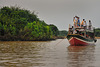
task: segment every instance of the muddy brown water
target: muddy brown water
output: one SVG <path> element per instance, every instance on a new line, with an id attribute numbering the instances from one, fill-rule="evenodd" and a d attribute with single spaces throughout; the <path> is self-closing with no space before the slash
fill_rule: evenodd
<path id="1" fill-rule="evenodd" d="M 0 67 L 100 67 L 100 40 L 99 38 L 97 42 L 94 47 L 93 45 L 91 46 L 69 46 L 69 44 L 67 40 L 68 39 L 56 39 L 58 40 L 50 41 L 1 41 L 0 44 Z"/>

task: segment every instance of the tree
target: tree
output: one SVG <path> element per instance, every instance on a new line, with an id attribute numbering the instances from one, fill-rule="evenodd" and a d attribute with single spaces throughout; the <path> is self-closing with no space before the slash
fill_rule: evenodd
<path id="1" fill-rule="evenodd" d="M 0 10 L 0 36 L 2 36 L 1 40 L 9 40 L 10 37 L 10 40 L 47 40 L 52 39 L 53 36 L 57 36 L 58 34 L 58 28 L 54 25 L 53 24 L 51 25 L 46 24 L 43 20 L 40 20 L 34 12 L 30 12 L 29 10 L 21 9 L 18 7 L 10 7 L 4 6 L 6 7 L 2 7 Z"/>
<path id="2" fill-rule="evenodd" d="M 57 31 L 59 31 L 57 27 L 55 25 L 51 24 L 49 25 L 52 31 L 53 31 L 53 35 L 56 36 L 60 33 Z"/>

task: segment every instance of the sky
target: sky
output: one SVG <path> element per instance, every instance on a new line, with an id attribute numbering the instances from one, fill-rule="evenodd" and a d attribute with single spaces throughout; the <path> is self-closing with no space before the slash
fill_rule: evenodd
<path id="1" fill-rule="evenodd" d="M 91 20 L 92 21 L 92 25 L 97 28 L 100 28 L 100 0 L 0 0 L 0 7 L 7 6 L 18 6 L 20 7 L 31 11 L 35 11 L 35 12 L 41 20 L 43 20 L 48 24 L 53 24 L 57 26 L 59 30 L 68 30 L 68 28 L 69 24 L 73 25 L 73 18 L 74 16 L 78 16 L 80 17 L 80 21 L 81 23 L 82 19 L 85 19 L 88 25 L 88 20 Z"/>

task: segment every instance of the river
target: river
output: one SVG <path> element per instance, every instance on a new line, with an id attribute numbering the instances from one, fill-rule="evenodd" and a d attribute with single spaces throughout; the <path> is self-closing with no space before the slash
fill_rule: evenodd
<path id="1" fill-rule="evenodd" d="M 100 39 L 98 39 L 97 44 L 96 42 L 95 46 L 69 46 L 69 44 L 67 40 L 68 39 L 56 39 L 58 40 L 50 41 L 1 41 L 0 44 L 0 67 L 100 67 Z"/>

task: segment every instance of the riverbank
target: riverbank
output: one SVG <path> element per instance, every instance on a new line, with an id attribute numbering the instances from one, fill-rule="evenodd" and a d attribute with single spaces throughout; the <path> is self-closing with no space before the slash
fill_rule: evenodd
<path id="1" fill-rule="evenodd" d="M 65 36 L 57 36 L 56 39 L 65 39 L 67 37 Z"/>
<path id="2" fill-rule="evenodd" d="M 36 38 L 35 40 L 35 38 L 31 39 L 29 37 L 25 37 L 24 39 L 24 37 L 14 36 L 7 36 L 9 37 L 5 36 L 0 36 L 0 41 L 49 41 L 59 39 L 65 39 L 67 37 L 63 36 L 54 36 L 51 38 L 44 38 L 40 39 Z"/>

